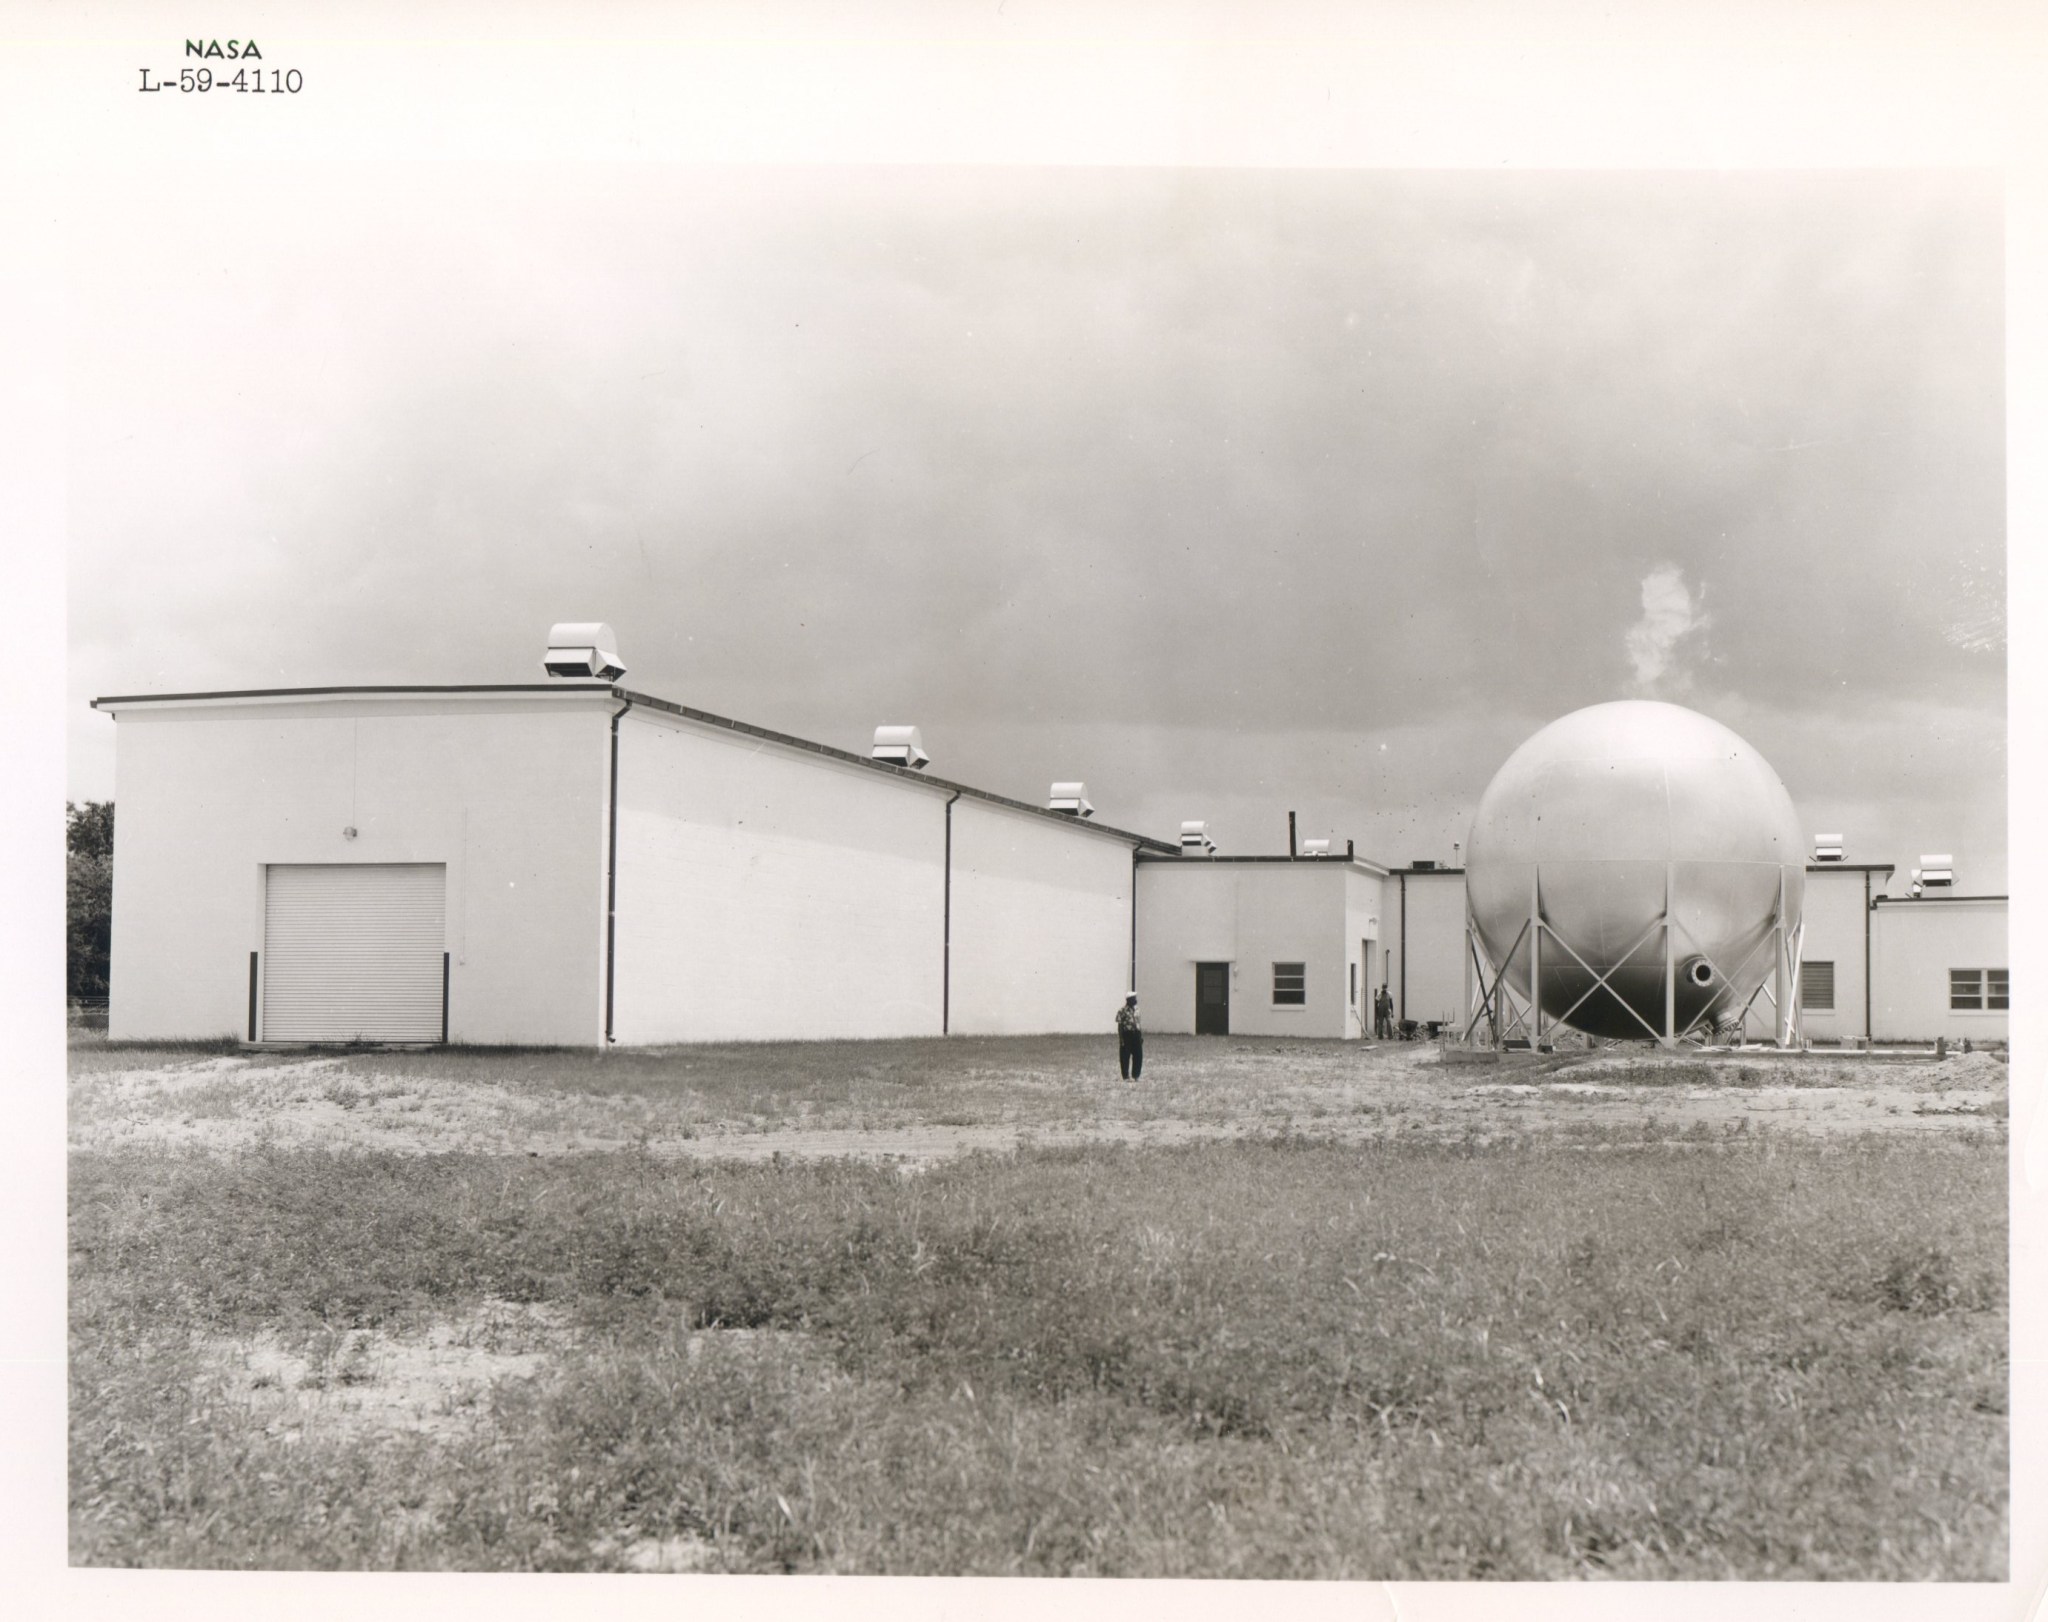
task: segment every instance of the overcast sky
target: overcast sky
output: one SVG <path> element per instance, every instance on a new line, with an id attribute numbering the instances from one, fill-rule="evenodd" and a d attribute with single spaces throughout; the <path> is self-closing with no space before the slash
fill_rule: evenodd
<path id="1" fill-rule="evenodd" d="M 935 772 L 1030 799 L 1056 778 L 1085 778 L 1102 820 L 1171 838 L 1182 817 L 1205 817 L 1226 852 L 1283 850 L 1287 813 L 1381 861 L 1450 856 L 1488 779 L 1519 739 L 1568 709 L 1618 696 L 1670 697 L 1733 725 L 1777 766 L 1809 831 L 1843 831 L 1853 861 L 1953 851 L 1966 888 L 2006 885 L 2002 237 L 1996 183 L 1948 174 L 1538 174 L 1030 169 L 705 169 L 566 166 L 240 170 L 231 191 L 145 184 L 95 194 L 75 218 L 70 275 L 71 795 L 112 795 L 114 723 L 85 707 L 94 694 L 308 684 L 533 680 L 551 621 L 611 621 L 634 688 L 853 749 L 883 721 L 921 724 Z"/>

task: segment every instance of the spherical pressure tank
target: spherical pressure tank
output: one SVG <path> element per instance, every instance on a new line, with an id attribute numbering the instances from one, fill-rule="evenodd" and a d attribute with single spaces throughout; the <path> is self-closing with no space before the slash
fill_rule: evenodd
<path id="1" fill-rule="evenodd" d="M 1802 913 L 1805 854 L 1793 805 L 1780 779 L 1760 754 L 1727 727 L 1691 710 L 1665 703 L 1627 700 L 1584 708 L 1547 725 L 1512 753 L 1483 794 L 1469 838 L 1465 887 L 1472 920 L 1489 957 L 1520 997 L 1530 996 L 1532 907 L 1540 904 L 1540 1002 L 1545 1015 L 1599 1036 L 1644 1038 L 1665 1033 L 1667 962 L 1671 965 L 1673 1032 L 1738 1014 L 1776 969 L 1779 920 L 1789 938 Z M 1668 950 L 1663 923 L 1668 897 L 1674 926 Z"/>

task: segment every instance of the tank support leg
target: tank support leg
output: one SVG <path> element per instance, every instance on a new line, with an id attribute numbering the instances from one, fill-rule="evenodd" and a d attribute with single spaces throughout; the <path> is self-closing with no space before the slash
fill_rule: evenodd
<path id="1" fill-rule="evenodd" d="M 1478 1009 L 1475 1001 L 1473 969 L 1476 955 L 1475 939 L 1468 894 L 1465 921 L 1465 943 L 1467 948 L 1462 965 L 1464 995 L 1463 1002 L 1465 1023 L 1460 1040 L 1469 1041 L 1478 1016 Z"/>
<path id="2" fill-rule="evenodd" d="M 1663 975 L 1664 1003 L 1663 1032 L 1658 1042 L 1661 1047 L 1670 1049 L 1676 1046 L 1675 1004 L 1676 956 L 1675 952 L 1674 865 L 1667 862 L 1664 891 L 1664 971 Z"/>
<path id="3" fill-rule="evenodd" d="M 1506 1019 L 1512 995 L 1506 985 L 1507 966 L 1530 932 L 1525 924 L 1504 956 L 1500 967 L 1489 975 L 1490 962 L 1477 931 L 1471 927 L 1468 919 L 1464 972 L 1466 977 L 1467 1018 L 1459 1040 L 1470 1041 L 1482 1018 L 1489 1022 L 1491 1046 L 1501 1050 L 1514 1023 L 1525 1023 L 1526 1015 L 1518 1010 L 1513 1021 Z"/>
<path id="4" fill-rule="evenodd" d="M 1780 866 L 1777 909 L 1774 923 L 1774 1020 L 1777 1046 L 1782 1049 L 1796 1048 L 1800 1043 L 1800 965 L 1803 953 L 1803 917 L 1799 925 L 1788 927 L 1785 872 Z"/>
<path id="5" fill-rule="evenodd" d="M 1591 983 L 1578 999 L 1556 1016 L 1553 1025 L 1569 1022 L 1572 1015 L 1598 991 L 1607 989 L 1618 1006 L 1639 1024 L 1650 1039 L 1659 1040 L 1655 1026 L 1631 1003 L 1614 992 L 1610 983 L 1612 975 L 1655 937 L 1662 926 L 1661 920 L 1654 918 L 1605 973 L 1594 970 L 1564 937 L 1553 935 L 1553 944 L 1558 946 L 1591 977 Z"/>

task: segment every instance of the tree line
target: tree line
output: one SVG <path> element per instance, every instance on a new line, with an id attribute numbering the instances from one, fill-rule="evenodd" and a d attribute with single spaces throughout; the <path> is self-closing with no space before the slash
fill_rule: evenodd
<path id="1" fill-rule="evenodd" d="M 111 905 L 114 840 L 114 802 L 67 802 L 67 991 L 70 998 L 106 998 L 109 988 Z"/>

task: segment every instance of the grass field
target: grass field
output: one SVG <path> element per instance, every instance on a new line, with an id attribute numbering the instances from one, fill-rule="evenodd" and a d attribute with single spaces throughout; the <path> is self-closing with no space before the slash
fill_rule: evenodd
<path id="1" fill-rule="evenodd" d="M 81 1564 L 1423 1578 L 2003 1578 L 2007 1536 L 2005 1070 L 1995 1057 L 1886 1066 L 1840 1058 L 1449 1066 L 1430 1050 L 1239 1042 L 1155 1042 L 1141 1086 L 1105 1079 L 1100 1041 L 738 1046 L 626 1055 L 446 1053 L 325 1057 L 83 1047 L 73 1054 L 72 1558 Z"/>

